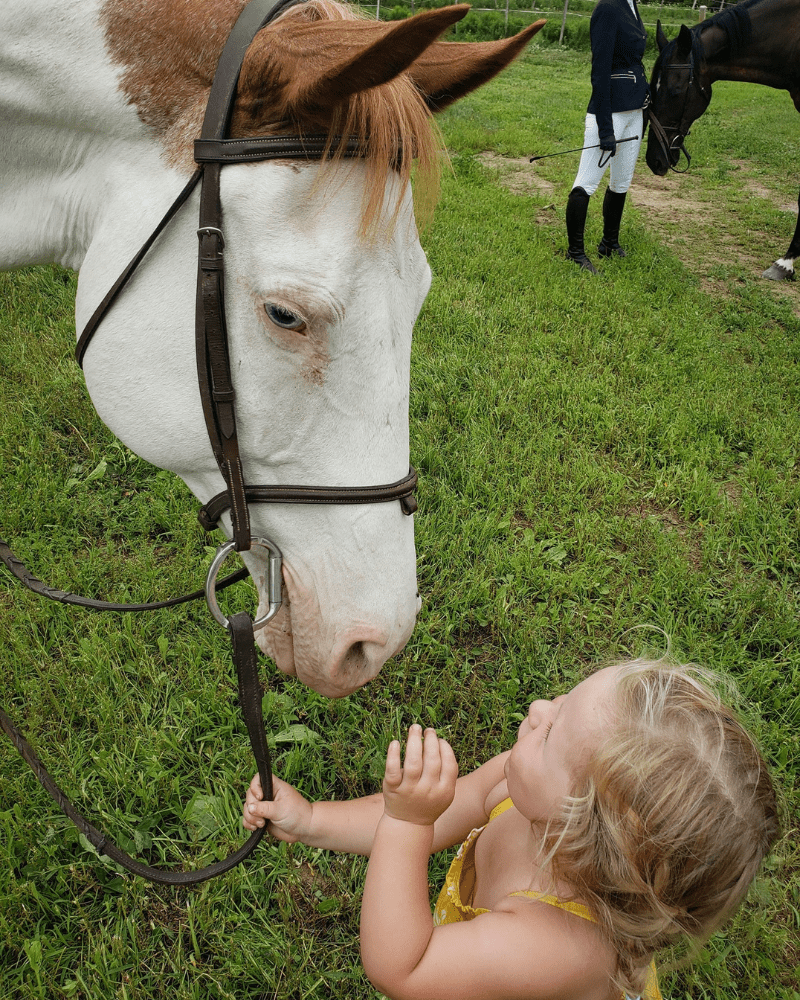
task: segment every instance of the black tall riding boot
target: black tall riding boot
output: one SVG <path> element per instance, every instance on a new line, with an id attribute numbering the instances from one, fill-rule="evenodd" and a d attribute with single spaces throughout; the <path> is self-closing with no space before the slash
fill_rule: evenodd
<path id="1" fill-rule="evenodd" d="M 606 189 L 603 204 L 603 210 L 604 230 L 603 237 L 598 246 L 599 256 L 608 257 L 612 256 L 627 257 L 626 251 L 619 245 L 619 235 L 621 219 L 626 199 L 626 193 L 613 192 L 610 187 Z"/>
<path id="2" fill-rule="evenodd" d="M 592 273 L 598 272 L 586 254 L 584 246 L 584 231 L 590 196 L 582 187 L 574 187 L 569 195 L 566 208 L 566 224 L 568 239 L 568 257 L 575 262 L 582 268 Z"/>

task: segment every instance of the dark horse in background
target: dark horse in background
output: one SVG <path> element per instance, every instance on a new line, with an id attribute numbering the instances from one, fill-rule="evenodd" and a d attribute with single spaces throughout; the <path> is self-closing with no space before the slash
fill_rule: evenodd
<path id="1" fill-rule="evenodd" d="M 719 80 L 750 82 L 787 90 L 800 112 L 800 0 L 744 0 L 690 29 L 683 25 L 676 39 L 668 41 L 658 21 L 657 40 L 660 51 L 651 76 L 651 113 L 656 120 L 651 126 L 646 155 L 647 164 L 656 175 L 665 175 L 670 167 L 675 167 L 692 123 L 703 114 L 711 100 L 713 83 Z M 798 222 L 790 245 L 785 255 L 763 272 L 763 277 L 778 280 L 794 279 L 794 260 L 800 253 L 800 200 L 798 196 Z"/>

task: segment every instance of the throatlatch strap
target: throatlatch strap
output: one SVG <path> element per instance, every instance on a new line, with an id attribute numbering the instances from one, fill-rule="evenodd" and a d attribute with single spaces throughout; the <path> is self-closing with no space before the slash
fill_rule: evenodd
<path id="1" fill-rule="evenodd" d="M 202 176 L 202 167 L 196 170 L 150 236 L 124 270 L 98 306 L 82 331 L 76 346 L 75 355 L 78 364 L 82 369 L 85 353 L 94 334 L 112 305 L 160 234 L 191 194 Z"/>

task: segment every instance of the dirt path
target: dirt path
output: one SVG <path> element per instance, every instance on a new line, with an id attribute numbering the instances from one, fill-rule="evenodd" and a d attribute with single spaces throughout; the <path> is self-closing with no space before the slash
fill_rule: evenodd
<path id="1" fill-rule="evenodd" d="M 720 198 L 721 187 L 705 189 L 695 174 L 656 177 L 642 165 L 635 175 L 630 192 L 631 203 L 638 208 L 645 227 L 698 277 L 705 289 L 716 294 L 729 294 L 728 282 L 760 279 L 763 270 L 784 252 L 791 238 L 797 205 L 769 185 L 769 178 L 753 175 L 749 160 L 730 161 L 733 172 L 730 182 L 739 194 L 772 201 L 778 209 L 786 213 L 786 231 L 776 246 L 775 235 L 749 229 L 735 208 Z M 488 167 L 498 170 L 498 182 L 514 193 L 523 196 L 552 197 L 553 202 L 537 214 L 536 220 L 539 225 L 562 225 L 565 194 L 537 175 L 535 166 L 526 158 L 513 158 L 486 151 L 477 156 Z M 800 282 L 763 282 L 771 293 L 791 300 L 794 312 L 800 316 Z"/>

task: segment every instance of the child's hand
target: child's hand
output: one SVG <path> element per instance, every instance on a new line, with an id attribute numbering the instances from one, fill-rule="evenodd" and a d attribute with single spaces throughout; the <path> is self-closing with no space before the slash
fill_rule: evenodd
<path id="1" fill-rule="evenodd" d="M 383 789 L 385 813 L 394 818 L 420 825 L 432 825 L 453 801 L 458 768 L 453 751 L 448 742 L 437 737 L 435 730 L 427 728 L 423 742 L 421 726 L 415 725 L 409 728 L 405 759 L 401 766 L 400 742 L 393 740 L 388 749 Z"/>
<path id="2" fill-rule="evenodd" d="M 292 786 L 273 775 L 274 801 L 264 801 L 260 778 L 257 773 L 253 778 L 247 791 L 243 811 L 243 824 L 246 829 L 252 831 L 268 822 L 268 832 L 278 840 L 291 843 L 304 840 L 310 830 L 312 818 L 312 805 L 295 790 Z"/>

